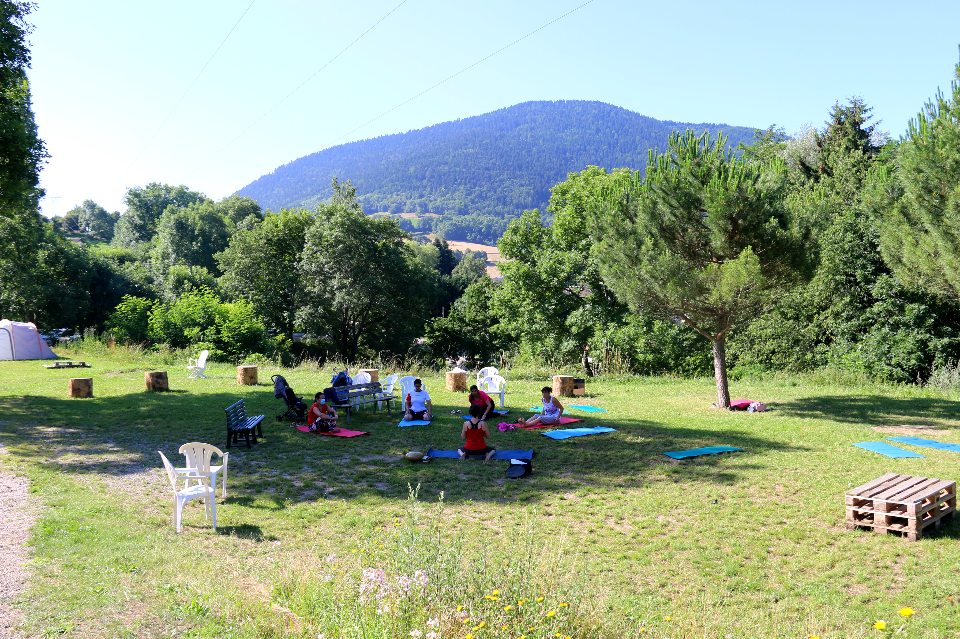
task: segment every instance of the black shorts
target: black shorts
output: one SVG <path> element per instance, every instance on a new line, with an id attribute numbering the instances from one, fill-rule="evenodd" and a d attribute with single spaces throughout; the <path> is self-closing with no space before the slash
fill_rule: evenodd
<path id="1" fill-rule="evenodd" d="M 468 456 L 473 455 L 485 455 L 488 453 L 496 450 L 495 448 L 488 446 L 483 449 L 479 449 L 475 450 L 462 448 L 458 449 L 459 452 Z"/>
<path id="2" fill-rule="evenodd" d="M 414 420 L 425 420 L 427 412 L 426 410 L 422 411 L 411 411 L 411 415 Z"/>

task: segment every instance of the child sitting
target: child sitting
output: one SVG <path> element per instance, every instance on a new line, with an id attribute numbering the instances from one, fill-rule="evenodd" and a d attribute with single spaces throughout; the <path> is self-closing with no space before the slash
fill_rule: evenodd
<path id="1" fill-rule="evenodd" d="M 307 424 L 310 432 L 319 432 L 324 433 L 337 432 L 336 424 L 338 417 L 337 413 L 333 407 L 325 403 L 324 394 L 322 391 L 315 394 L 315 402 L 311 407 L 308 414 Z"/>

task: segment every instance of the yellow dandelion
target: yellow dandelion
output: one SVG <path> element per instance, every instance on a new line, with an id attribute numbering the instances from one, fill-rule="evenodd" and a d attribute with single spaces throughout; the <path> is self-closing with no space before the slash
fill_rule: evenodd
<path id="1" fill-rule="evenodd" d="M 508 605 L 504 607 L 503 606 L 503 610 L 507 612 L 508 612 L 513 609 L 513 607 L 512 605 Z"/>
<path id="2" fill-rule="evenodd" d="M 904 607 L 899 610 L 898 613 L 900 616 L 908 618 L 916 613 L 912 608 L 908 607 Z"/>
<path id="3" fill-rule="evenodd" d="M 536 602 L 541 602 L 545 599 L 544 598 L 543 596 L 536 598 Z"/>
<path id="4" fill-rule="evenodd" d="M 474 639 L 474 635 L 471 633 L 467 633 L 469 634 L 466 634 L 464 639 Z"/>
<path id="5" fill-rule="evenodd" d="M 638 630 L 641 632 L 646 632 L 646 628 L 644 627 L 642 627 Z"/>
<path id="6" fill-rule="evenodd" d="M 350 552 L 355 553 L 358 551 L 355 549 L 354 549 Z"/>
<path id="7" fill-rule="evenodd" d="M 395 518 L 395 523 L 397 523 L 401 520 L 399 518 Z"/>
<path id="8" fill-rule="evenodd" d="M 500 594 L 500 592 L 498 589 L 494 589 L 491 593 L 492 595 L 496 596 Z"/>
<path id="9" fill-rule="evenodd" d="M 665 621 L 671 621 L 672 619 L 672 617 L 668 616 L 666 618 L 665 616 Z"/>
<path id="10" fill-rule="evenodd" d="M 551 610 L 546 613 L 547 618 L 548 617 L 552 617 L 556 615 L 556 610 Z"/>
<path id="11" fill-rule="evenodd" d="M 463 606 L 461 605 L 456 608 L 457 613 L 463 610 Z"/>
<path id="12" fill-rule="evenodd" d="M 518 601 L 518 605 L 522 605 L 527 601 L 524 599 L 519 599 Z"/>
<path id="13" fill-rule="evenodd" d="M 487 625 L 485 621 L 481 621 L 479 625 L 478 624 L 478 629 L 482 629 L 483 628 Z"/>
<path id="14" fill-rule="evenodd" d="M 469 624 L 471 620 L 468 618 L 464 618 L 462 622 L 464 624 Z"/>
<path id="15" fill-rule="evenodd" d="M 559 607 L 566 607 L 570 605 L 567 603 L 561 603 L 560 602 Z"/>
<path id="16" fill-rule="evenodd" d="M 475 626 L 471 629 L 475 632 L 479 630 L 480 630 L 480 626 Z"/>
<path id="17" fill-rule="evenodd" d="M 878 621 L 873 624 L 873 627 L 879 630 L 885 630 L 886 628 L 886 623 L 883 621 Z"/>

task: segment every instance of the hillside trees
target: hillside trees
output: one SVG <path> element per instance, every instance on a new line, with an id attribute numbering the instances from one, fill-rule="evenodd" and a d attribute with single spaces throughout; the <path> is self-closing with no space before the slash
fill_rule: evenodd
<path id="1" fill-rule="evenodd" d="M 158 183 L 150 183 L 144 187 L 133 187 L 127 190 L 124 199 L 127 209 L 117 222 L 113 242 L 122 247 L 135 248 L 141 244 L 150 241 L 156 233 L 157 222 L 168 208 L 183 209 L 191 204 L 203 202 L 206 198 L 204 194 L 190 190 L 184 185 L 175 186 Z"/>
<path id="2" fill-rule="evenodd" d="M 304 288 L 300 278 L 299 263 L 308 230 L 314 222 L 314 217 L 310 212 L 300 209 L 285 210 L 267 215 L 262 222 L 249 219 L 241 223 L 224 251 L 215 257 L 224 274 L 219 281 L 224 291 L 235 299 L 246 299 L 270 327 L 280 331 L 292 340 L 296 313 L 304 298 Z"/>
<path id="3" fill-rule="evenodd" d="M 309 330 L 329 340 L 331 349 L 349 361 L 355 361 L 361 352 L 371 353 L 383 350 L 398 351 L 422 333 L 426 314 L 436 301 L 436 281 L 429 270 L 417 259 L 404 241 L 409 237 L 394 220 L 366 217 L 356 200 L 356 189 L 348 182 L 341 184 L 334 180 L 334 201 L 315 210 L 316 219 L 307 234 L 300 264 L 307 300 L 301 305 L 297 319 Z"/>
<path id="4" fill-rule="evenodd" d="M 779 160 L 766 165 L 745 162 L 726 149 L 726 139 L 711 140 L 707 132 L 698 137 L 691 132 L 672 134 L 667 152 L 650 156 L 645 179 L 636 178 L 613 203 L 592 216 L 592 231 L 604 279 L 620 299 L 639 312 L 653 308 L 679 319 L 712 342 L 718 405 L 728 408 L 730 400 L 727 380 L 726 339 L 733 326 L 752 318 L 772 303 L 772 296 L 786 288 L 805 271 L 809 234 L 793 219 L 783 202 L 786 166 Z"/>

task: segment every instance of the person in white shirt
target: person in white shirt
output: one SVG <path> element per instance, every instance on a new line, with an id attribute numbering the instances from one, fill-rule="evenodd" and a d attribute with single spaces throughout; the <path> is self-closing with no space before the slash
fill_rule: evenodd
<path id="1" fill-rule="evenodd" d="M 414 390 L 406 397 L 406 410 L 404 416 L 404 421 L 419 420 L 432 420 L 432 401 L 427 391 L 422 389 L 422 382 L 419 378 L 414 380 Z"/>

